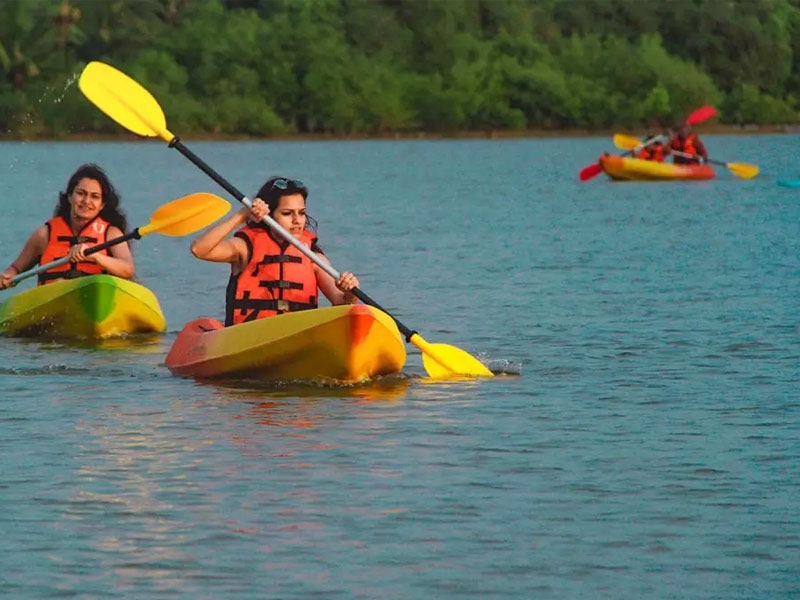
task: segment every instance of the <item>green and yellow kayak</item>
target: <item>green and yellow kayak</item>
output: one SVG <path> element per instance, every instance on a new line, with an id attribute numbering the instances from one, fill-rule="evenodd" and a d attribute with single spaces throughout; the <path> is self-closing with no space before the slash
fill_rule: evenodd
<path id="1" fill-rule="evenodd" d="M 166 322 L 156 296 L 147 288 L 134 282 L 108 275 L 92 275 L 78 278 L 61 280 L 23 291 L 0 304 L 0 334 L 8 336 L 68 338 L 75 339 L 101 339 L 132 334 L 162 332 L 166 329 Z"/>
<path id="2" fill-rule="evenodd" d="M 711 179 L 715 177 L 715 173 L 711 165 L 684 165 L 611 155 L 604 155 L 599 158 L 601 168 L 611 179 L 618 180 L 686 180 Z"/>
<path id="3" fill-rule="evenodd" d="M 189 322 L 178 335 L 165 360 L 166 365 L 174 375 L 198 378 L 248 378 L 266 380 L 311 380 L 348 383 L 363 381 L 376 376 L 398 373 L 403 367 L 406 359 L 405 345 L 394 320 L 387 314 L 371 306 L 357 304 L 328 307 L 289 313 L 226 327 L 216 319 L 202 318 Z"/>

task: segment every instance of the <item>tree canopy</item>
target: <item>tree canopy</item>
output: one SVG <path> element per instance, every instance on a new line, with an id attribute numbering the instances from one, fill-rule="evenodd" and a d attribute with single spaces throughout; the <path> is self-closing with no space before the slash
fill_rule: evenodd
<path id="1" fill-rule="evenodd" d="M 721 123 L 774 125 L 800 122 L 800 0 L 674 0 L 665 3 L 636 0 L 250 0 L 3 0 L 0 4 L 0 127 L 5 137 L 24 138 L 113 133 L 119 130 L 77 92 L 75 83 L 85 63 L 99 59 L 124 70 L 152 91 L 169 115 L 171 127 L 185 134 L 277 135 L 294 133 L 365 134 L 499 130 L 596 130 L 674 122 L 701 104 L 712 104 L 718 109 Z"/>

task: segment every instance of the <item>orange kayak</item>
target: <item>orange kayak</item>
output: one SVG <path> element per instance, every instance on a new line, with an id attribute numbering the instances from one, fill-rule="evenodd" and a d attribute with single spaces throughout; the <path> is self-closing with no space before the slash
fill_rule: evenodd
<path id="1" fill-rule="evenodd" d="M 289 313 L 225 327 L 217 319 L 201 318 L 189 322 L 178 335 L 165 360 L 166 365 L 174 375 L 198 378 L 246 378 L 268 380 L 314 380 L 350 383 L 399 372 L 405 364 L 406 354 L 404 342 L 393 319 L 385 313 L 371 306 L 357 304 L 328 307 Z"/>
<path id="2" fill-rule="evenodd" d="M 602 155 L 599 160 L 601 168 L 611 179 L 618 180 L 687 180 L 710 179 L 716 177 L 711 165 L 684 165 L 630 158 L 614 155 Z"/>

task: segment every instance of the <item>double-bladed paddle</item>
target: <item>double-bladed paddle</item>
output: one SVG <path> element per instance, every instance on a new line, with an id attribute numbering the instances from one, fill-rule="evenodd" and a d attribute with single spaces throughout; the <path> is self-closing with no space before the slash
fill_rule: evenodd
<path id="1" fill-rule="evenodd" d="M 730 163 L 709 158 L 708 162 L 726 167 L 735 175 L 741 178 L 750 179 L 754 177 L 758 174 L 759 170 L 757 166 L 745 163 Z M 613 137 L 614 144 L 619 148 L 628 149 L 633 149 L 644 144 L 637 138 L 622 134 L 615 134 Z M 671 150 L 670 153 L 689 158 L 695 158 L 693 155 L 679 151 Z"/>
<path id="2" fill-rule="evenodd" d="M 243 194 L 185 146 L 178 137 L 168 130 L 163 110 L 151 93 L 126 74 L 105 63 L 93 61 L 85 67 L 79 79 L 79 88 L 90 101 L 117 123 L 131 131 L 145 137 L 159 137 L 176 149 L 244 205 L 250 209 L 252 201 Z M 423 355 L 423 364 L 430 377 L 477 376 L 492 377 L 493 373 L 472 355 L 457 347 L 440 343 L 430 344 L 415 331 L 409 329 L 376 302 L 356 287 L 350 291 L 363 302 L 377 308 L 390 315 L 408 341 L 418 347 Z M 269 227 L 335 279 L 339 279 L 339 273 L 267 215 L 263 220 Z"/>
<path id="3" fill-rule="evenodd" d="M 685 120 L 686 124 L 691 126 L 700 123 L 713 117 L 716 115 L 716 110 L 711 106 L 705 105 L 691 112 Z M 580 181 L 585 181 L 592 178 L 603 171 L 598 161 L 585 167 L 580 171 L 579 176 Z M 641 145 L 644 146 L 654 142 L 662 136 L 658 135 L 643 142 L 638 142 L 637 146 Z M 623 155 L 624 156 L 629 154 L 637 147 L 635 146 Z"/>
<path id="4" fill-rule="evenodd" d="M 170 236 L 182 236 L 195 232 L 212 223 L 228 212 L 230 208 L 229 202 L 215 195 L 207 193 L 196 193 L 175 200 L 159 207 L 151 216 L 148 224 L 137 228 L 128 233 L 87 249 L 83 255 L 90 255 L 132 239 L 138 239 L 151 233 L 159 233 Z M 9 279 L 9 288 L 26 279 L 70 262 L 70 258 L 67 256 L 17 275 Z"/>

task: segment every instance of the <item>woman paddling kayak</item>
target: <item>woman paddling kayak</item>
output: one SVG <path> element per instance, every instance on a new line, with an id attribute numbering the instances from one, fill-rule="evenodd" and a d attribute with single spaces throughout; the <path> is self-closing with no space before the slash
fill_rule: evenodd
<path id="1" fill-rule="evenodd" d="M 231 266 L 231 274 L 226 293 L 226 326 L 294 311 L 316 308 L 320 290 L 333 305 L 357 303 L 357 298 L 349 292 L 360 284 L 352 273 L 344 272 L 335 280 L 296 248 L 271 231 L 262 220 L 267 214 L 326 262 L 328 261 L 318 244 L 315 233 L 316 223 L 306 212 L 307 187 L 301 182 L 283 177 L 270 177 L 260 189 L 250 209 L 244 208 L 226 220 L 209 229 L 193 242 L 190 250 L 197 258 L 214 262 L 228 262 Z M 227 236 L 238 228 L 232 238 Z"/>
<path id="2" fill-rule="evenodd" d="M 71 258 L 70 262 L 39 274 L 38 285 L 50 283 L 57 280 L 104 273 L 131 280 L 136 269 L 128 243 L 120 243 L 106 250 L 85 256 L 84 251 L 90 247 L 123 235 L 127 227 L 126 217 L 119 207 L 120 198 L 104 171 L 95 164 L 84 164 L 71 175 L 65 192 L 60 192 L 54 216 L 32 233 L 18 256 L 0 275 L 0 289 L 6 289 L 10 284 L 11 278 L 37 264 L 42 265 L 67 256 Z"/>

